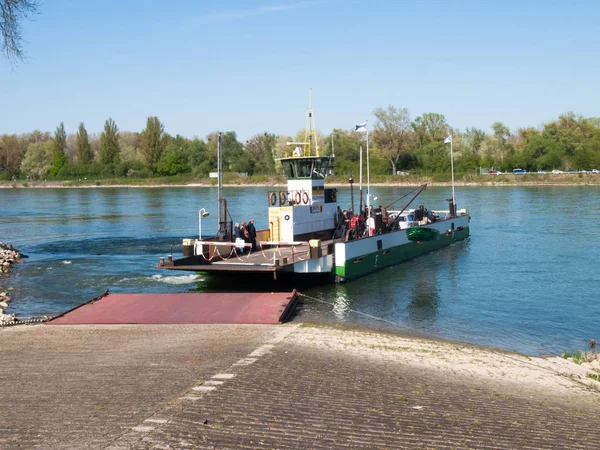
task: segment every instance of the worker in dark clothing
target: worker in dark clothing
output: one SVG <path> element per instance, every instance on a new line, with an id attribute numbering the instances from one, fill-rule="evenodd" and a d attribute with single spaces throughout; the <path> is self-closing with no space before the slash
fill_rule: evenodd
<path id="1" fill-rule="evenodd" d="M 247 224 L 244 220 L 242 223 L 240 227 L 239 237 L 244 240 L 244 244 L 245 242 L 246 244 L 251 242 L 250 240 L 249 233 L 247 229 Z M 246 253 L 247 246 L 243 248 L 245 249 L 241 252 Z"/>
<path id="2" fill-rule="evenodd" d="M 254 220 L 252 217 L 248 223 L 247 228 L 248 234 L 249 232 L 250 241 L 252 244 L 252 251 L 256 251 L 256 230 L 254 224 Z"/>

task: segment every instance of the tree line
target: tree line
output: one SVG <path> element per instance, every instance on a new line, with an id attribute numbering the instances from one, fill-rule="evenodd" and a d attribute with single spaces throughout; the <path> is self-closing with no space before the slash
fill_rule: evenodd
<path id="1" fill-rule="evenodd" d="M 560 169 L 587 169 L 600 167 L 600 119 L 583 117 L 572 113 L 563 114 L 556 120 L 537 128 L 523 128 L 513 131 L 500 122 L 493 123 L 489 132 L 474 127 L 462 131 L 451 127 L 441 113 L 426 113 L 412 119 L 407 109 L 391 106 L 374 110 L 376 121 L 370 133 L 370 173 L 384 175 L 407 171 L 423 174 L 444 173 L 450 170 L 449 145 L 443 143 L 446 136 L 452 135 L 456 172 L 473 172 L 482 167 L 508 171 L 518 167 L 529 171 Z M 75 133 L 68 134 L 62 122 L 53 133 L 37 131 L 23 134 L 1 134 L 0 139 L 0 179 L 56 179 L 169 176 L 185 173 L 202 179 L 217 168 L 217 133 L 211 133 L 204 139 L 169 135 L 157 116 L 147 117 L 146 127 L 141 132 L 121 131 L 111 117 L 105 121 L 103 131 L 98 135 L 88 133 L 84 123 L 80 123 Z M 292 137 L 265 132 L 256 134 L 242 144 L 234 131 L 223 132 L 223 170 L 251 175 L 276 175 L 281 168 L 275 159 L 291 155 L 292 148 L 286 143 L 304 140 L 304 129 Z M 365 133 L 335 128 L 328 136 L 317 132 L 319 153 L 323 155 L 335 155 L 335 172 L 339 175 L 357 174 L 359 169 L 359 149 L 366 146 Z"/>

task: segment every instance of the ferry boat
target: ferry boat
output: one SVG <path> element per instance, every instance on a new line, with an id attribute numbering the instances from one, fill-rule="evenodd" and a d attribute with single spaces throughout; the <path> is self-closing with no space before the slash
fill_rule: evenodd
<path id="1" fill-rule="evenodd" d="M 318 155 L 318 150 L 313 153 L 310 148 L 317 148 L 312 109 L 309 110 L 305 142 L 291 144 L 297 146 L 292 155 L 279 160 L 287 177 L 287 189 L 269 192 L 264 202 L 270 228 L 256 231 L 256 244 L 246 242 L 235 235 L 232 218 L 222 195 L 220 157 L 218 172 L 218 232 L 212 239 L 202 239 L 200 230 L 198 239 L 183 239 L 183 258 L 173 260 L 171 255 L 160 260 L 158 267 L 162 269 L 207 272 L 215 274 L 239 274 L 267 275 L 275 280 L 292 277 L 324 277 L 332 281 L 349 281 L 465 239 L 469 236 L 470 215 L 466 209 L 458 210 L 452 196 L 447 210 L 429 210 L 423 206 L 409 209 L 410 204 L 427 185 L 422 185 L 403 209 L 387 211 L 371 208 L 367 197 L 367 205 L 360 213 L 345 215 L 337 200 L 337 188 L 327 188 L 324 182 L 333 158 Z M 200 209 L 199 224 L 204 210 Z"/>

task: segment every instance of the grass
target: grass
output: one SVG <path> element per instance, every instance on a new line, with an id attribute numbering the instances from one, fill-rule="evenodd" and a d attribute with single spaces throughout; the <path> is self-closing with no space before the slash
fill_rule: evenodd
<path id="1" fill-rule="evenodd" d="M 572 359 L 574 363 L 581 364 L 587 362 L 591 362 L 597 359 L 598 352 L 592 351 L 586 352 L 578 351 L 570 352 L 572 351 L 566 351 L 561 354 L 561 357 L 568 359 Z"/>

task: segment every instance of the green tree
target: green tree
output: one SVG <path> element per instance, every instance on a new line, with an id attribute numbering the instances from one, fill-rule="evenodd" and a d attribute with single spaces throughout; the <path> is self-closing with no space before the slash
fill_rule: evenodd
<path id="1" fill-rule="evenodd" d="M 99 157 L 101 164 L 108 165 L 116 165 L 120 160 L 120 147 L 118 129 L 116 124 L 111 117 L 105 121 L 104 130 L 100 136 L 100 142 Z"/>
<path id="2" fill-rule="evenodd" d="M 67 137 L 63 121 L 57 127 L 55 131 L 54 138 L 54 144 L 55 146 L 54 151 L 56 152 L 65 153 L 66 145 L 66 137 Z"/>
<path id="3" fill-rule="evenodd" d="M 406 108 L 396 109 L 393 105 L 389 105 L 387 109 L 377 108 L 373 113 L 377 120 L 374 129 L 373 140 L 380 155 L 388 159 L 391 163 L 392 175 L 397 173 L 397 167 L 402 155 L 407 153 L 414 143 L 415 139 L 414 134 L 411 129 L 411 124 L 409 112 Z"/>
<path id="4" fill-rule="evenodd" d="M 237 140 L 237 135 L 235 131 L 222 132 L 222 150 L 223 158 L 222 165 L 223 171 L 246 171 L 244 170 L 238 170 L 240 166 L 245 166 L 241 169 L 246 169 L 243 152 L 243 144 Z M 218 133 L 215 132 L 208 135 L 207 140 L 208 140 L 207 147 L 211 164 L 210 170 L 216 170 L 217 166 Z"/>
<path id="5" fill-rule="evenodd" d="M 448 136 L 448 125 L 445 118 L 442 114 L 434 113 L 425 113 L 421 116 L 416 118 L 414 122 L 411 125 L 416 134 L 417 142 L 420 148 L 432 143 L 438 143 Z"/>
<path id="6" fill-rule="evenodd" d="M 264 132 L 266 133 L 255 135 L 246 142 L 244 149 L 249 166 L 248 172 L 250 175 L 257 174 L 275 174 L 275 161 L 273 156 L 277 142 L 277 136 L 274 134 Z"/>
<path id="7" fill-rule="evenodd" d="M 0 138 L 0 169 L 4 170 L 13 175 L 18 171 L 21 160 L 21 147 L 17 135 L 5 135 Z"/>
<path id="8" fill-rule="evenodd" d="M 479 129 L 472 127 L 474 128 L 467 128 L 465 133 L 465 137 L 468 145 L 473 153 L 480 153 L 482 147 L 485 140 L 486 134 L 484 130 Z"/>
<path id="9" fill-rule="evenodd" d="M 172 175 L 176 175 L 181 173 L 185 173 L 190 171 L 190 167 L 187 159 L 184 153 L 179 150 L 174 150 L 176 151 L 168 152 L 157 164 L 157 171 L 159 174 L 168 176 Z"/>
<path id="10" fill-rule="evenodd" d="M 22 172 L 35 179 L 39 179 L 45 176 L 49 172 L 53 165 L 52 164 L 53 155 L 55 150 L 55 145 L 53 140 L 49 140 L 45 142 L 37 142 L 29 144 L 27 151 L 21 165 Z"/>
<path id="11" fill-rule="evenodd" d="M 91 146 L 89 140 L 88 133 L 83 122 L 80 122 L 76 138 L 76 158 L 77 164 L 82 165 L 89 164 L 92 159 L 92 153 Z"/>
<path id="12" fill-rule="evenodd" d="M 509 128 L 500 122 L 494 122 L 491 127 L 493 129 L 494 135 L 499 144 L 504 145 L 510 136 L 510 132 Z"/>
<path id="13" fill-rule="evenodd" d="M 542 133 L 544 137 L 552 141 L 561 142 L 564 146 L 567 157 L 572 157 L 584 149 L 586 143 L 593 138 L 597 130 L 591 122 L 580 115 L 571 112 L 561 115 L 556 121 L 546 124 Z"/>
<path id="14" fill-rule="evenodd" d="M 152 116 L 147 118 L 146 128 L 141 132 L 141 140 L 140 151 L 144 156 L 150 173 L 155 173 L 157 165 L 164 153 L 165 146 L 164 131 L 164 126 L 156 116 Z"/>
<path id="15" fill-rule="evenodd" d="M 195 138 L 187 143 L 187 148 L 188 162 L 194 174 L 197 175 L 207 176 L 211 170 L 212 164 L 207 145 L 202 139 Z M 214 164 L 216 167 L 216 158 Z"/>
<path id="16" fill-rule="evenodd" d="M 66 139 L 67 137 L 63 121 L 56 129 L 53 142 L 54 144 L 54 148 L 52 160 L 52 167 L 50 171 L 52 176 L 56 176 L 65 164 L 67 164 L 67 158 L 65 154 L 66 144 Z"/>

